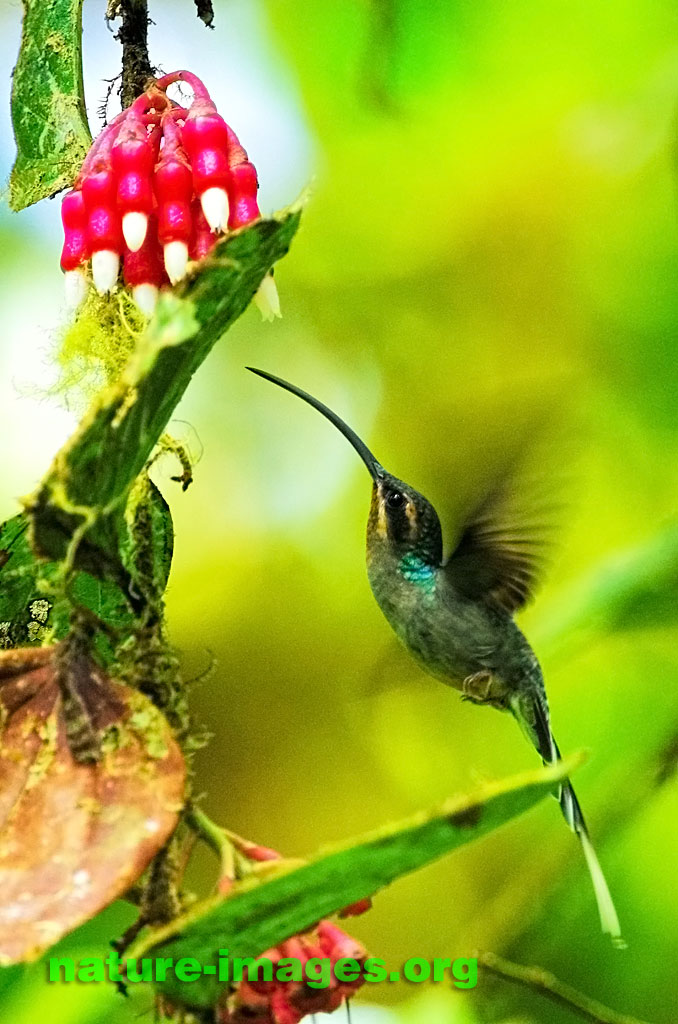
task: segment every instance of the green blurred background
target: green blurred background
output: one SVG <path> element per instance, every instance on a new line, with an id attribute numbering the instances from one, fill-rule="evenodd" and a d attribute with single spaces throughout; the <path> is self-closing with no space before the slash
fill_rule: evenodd
<path id="1" fill-rule="evenodd" d="M 196 20 L 189 0 L 152 4 L 151 58 L 165 70 L 184 65 L 201 74 L 260 170 L 262 209 L 280 207 L 311 185 L 301 231 L 276 275 L 285 319 L 270 326 L 249 309 L 199 371 L 170 428 L 196 458 L 195 483 L 184 495 L 168 479 L 176 470 L 168 459 L 158 473 L 174 515 L 177 548 L 167 598 L 169 626 L 193 689 L 194 711 L 214 737 L 197 759 L 197 786 L 211 815 L 241 833 L 296 857 L 477 784 L 535 766 L 537 760 L 510 719 L 460 702 L 457 695 L 426 677 L 399 649 L 369 592 L 363 561 L 369 480 L 354 452 L 318 415 L 242 370 L 248 362 L 290 378 L 330 403 L 363 435 L 386 466 L 431 497 L 449 528 L 504 444 L 536 416 L 567 414 L 567 441 L 551 460 L 572 467 L 572 498 L 554 567 L 535 607 L 521 619 L 544 664 L 558 744 L 593 752 L 576 785 L 615 898 L 630 949 L 618 953 L 601 936 L 584 860 L 551 800 L 491 837 L 391 887 L 350 930 L 394 967 L 410 956 L 466 956 L 479 947 L 543 967 L 617 1009 L 660 1024 L 674 1020 L 678 988 L 677 796 L 675 782 L 655 786 L 657 758 L 678 728 L 678 596 L 647 592 L 619 611 L 613 577 L 596 615 L 576 615 L 602 565 L 623 566 L 623 552 L 648 542 L 674 517 L 678 481 L 676 335 L 678 321 L 674 151 L 678 89 L 678 10 L 667 0 L 640 5 L 596 0 L 484 2 L 216 0 L 216 30 L 210 33 Z M 77 420 L 52 389 L 54 331 L 65 315 L 60 308 L 58 204 L 46 202 L 18 216 L 0 212 L 3 336 L 0 348 L 1 516 L 13 515 Z M 566 1022 L 573 1016 L 536 996 L 483 976 L 472 992 L 403 984 L 364 991 L 352 1008 L 357 1022 Z M 100 986 L 51 989 L 38 966 L 2 973 L 2 1018 L 23 1024 L 47 1014 L 66 1024 L 128 1023 L 152 1009 L 147 991 L 126 1002 Z M 92 118 L 119 63 L 119 48 L 103 24 L 103 4 L 87 0 L 85 24 L 86 90 Z M 120 905 L 60 945 L 64 953 L 95 954 L 131 917 Z M 7 86 L 19 39 L 19 5 L 0 8 L 1 51 Z M 7 111 L 0 154 L 6 177 L 13 155 Z"/>

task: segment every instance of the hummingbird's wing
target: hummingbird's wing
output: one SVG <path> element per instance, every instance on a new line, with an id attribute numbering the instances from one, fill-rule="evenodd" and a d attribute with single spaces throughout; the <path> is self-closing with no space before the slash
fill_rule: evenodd
<path id="1" fill-rule="evenodd" d="M 445 563 L 444 572 L 455 588 L 471 600 L 494 599 L 511 613 L 524 606 L 533 596 L 545 568 L 548 564 L 562 504 L 554 495 L 553 488 L 539 471 L 525 466 L 516 461 L 497 475 L 465 518 L 456 546 Z"/>

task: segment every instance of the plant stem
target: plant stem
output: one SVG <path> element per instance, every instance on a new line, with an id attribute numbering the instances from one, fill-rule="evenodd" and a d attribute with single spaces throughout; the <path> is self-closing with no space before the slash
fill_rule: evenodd
<path id="1" fill-rule="evenodd" d="M 212 850 L 219 858 L 223 875 L 233 878 L 235 873 L 235 850 L 225 830 L 219 826 L 203 811 L 192 804 L 187 810 L 185 817 L 186 823 Z"/>
<path id="2" fill-rule="evenodd" d="M 539 967 L 527 967 L 510 962 L 491 952 L 475 952 L 480 967 L 491 973 L 535 991 L 564 1006 L 585 1020 L 599 1024 L 646 1024 L 648 1023 L 616 1012 L 560 981 L 551 973 Z"/>
<path id="3" fill-rule="evenodd" d="M 129 106 L 137 96 L 145 90 L 148 80 L 153 74 L 148 52 L 148 28 L 149 22 L 147 4 L 147 0 L 119 0 L 117 7 L 122 23 L 117 36 L 123 46 L 121 96 L 123 108 Z"/>

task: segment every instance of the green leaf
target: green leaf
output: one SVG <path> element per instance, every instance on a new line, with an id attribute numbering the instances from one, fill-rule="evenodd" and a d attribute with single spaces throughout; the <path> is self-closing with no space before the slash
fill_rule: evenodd
<path id="1" fill-rule="evenodd" d="M 75 573 L 69 592 L 70 601 L 63 596 L 58 585 L 60 564 L 36 558 L 31 546 L 28 516 L 23 512 L 0 526 L 0 648 L 27 646 L 42 643 L 48 631 L 56 641 L 65 637 L 69 627 L 71 602 L 81 605 L 93 612 L 99 620 L 116 631 L 131 627 L 134 615 L 124 592 L 111 580 L 102 580 L 84 571 Z M 130 496 L 119 542 L 124 566 L 135 586 L 152 597 L 159 597 L 164 591 L 170 571 L 173 545 L 173 530 L 170 510 L 158 488 L 143 474 Z M 107 648 L 101 651 L 105 664 L 111 659 Z"/>
<path id="2" fill-rule="evenodd" d="M 227 948 L 230 956 L 256 956 L 293 935 L 309 930 L 322 918 L 375 893 L 394 880 L 475 839 L 480 838 L 520 814 L 554 791 L 555 785 L 581 763 L 580 755 L 556 766 L 486 785 L 471 796 L 455 796 L 433 811 L 422 813 L 336 847 L 324 850 L 308 863 L 293 861 L 269 862 L 235 886 L 227 897 L 219 896 L 202 902 L 165 927 L 143 937 L 127 952 L 129 957 L 149 956 L 178 958 L 195 956 L 202 965 L 216 962 L 218 949 Z M 164 993 L 188 1005 L 203 1007 L 214 1006 L 224 985 L 213 976 L 205 976 L 188 987 L 171 976 L 156 986 Z"/>
<path id="3" fill-rule="evenodd" d="M 82 29 L 81 18 L 82 0 L 23 0 L 24 14 L 21 47 L 17 64 L 14 71 L 11 107 L 17 154 L 10 180 L 10 206 L 18 211 L 71 185 L 91 144 L 91 138 L 87 122 L 82 81 L 81 42 Z"/>
<path id="4" fill-rule="evenodd" d="M 245 310 L 267 272 L 287 251 L 299 223 L 299 208 L 284 213 L 279 219 L 261 220 L 221 241 L 210 256 L 178 288 L 161 296 L 155 315 L 119 380 L 102 394 L 77 431 L 58 455 L 29 509 L 38 550 L 47 557 L 61 561 L 66 557 L 75 535 L 79 535 L 76 565 L 101 579 L 111 579 L 124 587 L 125 572 L 120 560 L 116 516 L 137 475 L 141 472 L 193 375 L 223 333 Z"/>

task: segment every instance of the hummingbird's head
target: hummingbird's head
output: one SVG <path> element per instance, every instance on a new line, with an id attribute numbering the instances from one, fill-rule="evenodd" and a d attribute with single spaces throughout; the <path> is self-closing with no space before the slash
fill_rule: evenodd
<path id="1" fill-rule="evenodd" d="M 372 499 L 368 524 L 368 547 L 373 558 L 380 546 L 384 545 L 400 558 L 409 555 L 413 556 L 429 566 L 437 567 L 442 563 L 443 550 L 441 525 L 434 507 L 423 495 L 407 484 L 383 470 L 374 480 Z"/>
<path id="2" fill-rule="evenodd" d="M 429 566 L 438 567 L 442 561 L 442 532 L 437 513 L 425 497 L 403 482 L 387 472 L 360 438 L 339 416 L 323 403 L 298 387 L 264 371 L 248 367 L 253 372 L 295 395 L 317 410 L 337 428 L 349 442 L 365 464 L 373 481 L 373 494 L 368 526 L 368 556 L 371 560 L 376 552 L 395 554 L 400 558 L 410 555 Z"/>

